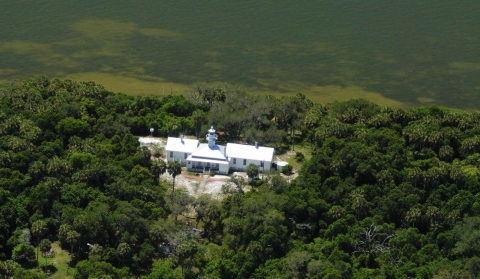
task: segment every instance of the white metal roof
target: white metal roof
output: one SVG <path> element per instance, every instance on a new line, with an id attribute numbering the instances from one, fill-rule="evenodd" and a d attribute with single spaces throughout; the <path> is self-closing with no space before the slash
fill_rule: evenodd
<path id="1" fill-rule="evenodd" d="M 204 162 L 214 163 L 222 165 L 229 165 L 229 163 L 226 159 L 224 160 L 219 160 L 204 158 L 192 157 L 190 154 L 187 158 L 187 161 Z"/>
<path id="2" fill-rule="evenodd" d="M 210 146 L 207 144 L 200 144 L 197 149 L 193 152 L 192 153 L 192 158 L 202 158 L 207 159 L 222 160 L 226 160 L 226 157 L 225 146 L 217 145 Z"/>
<path id="3" fill-rule="evenodd" d="M 180 152 L 191 153 L 198 148 L 198 140 L 173 137 L 168 137 L 166 148 L 165 147 L 166 151 L 175 151 Z"/>
<path id="4" fill-rule="evenodd" d="M 235 158 L 255 160 L 264 161 L 272 161 L 274 153 L 274 148 L 260 146 L 256 147 L 253 145 L 244 145 L 232 143 L 227 143 L 226 150 L 227 155 L 231 158 Z"/>

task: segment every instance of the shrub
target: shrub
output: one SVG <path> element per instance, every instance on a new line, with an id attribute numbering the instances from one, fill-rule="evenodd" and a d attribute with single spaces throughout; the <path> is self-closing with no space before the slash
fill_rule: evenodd
<path id="1" fill-rule="evenodd" d="M 301 152 L 296 152 L 295 158 L 296 162 L 301 163 L 299 162 L 303 162 L 305 159 L 305 157 L 303 153 Z"/>
<path id="2" fill-rule="evenodd" d="M 281 173 L 285 174 L 286 175 L 291 175 L 292 173 L 293 167 L 291 165 L 287 165 L 283 167 Z"/>
<path id="3" fill-rule="evenodd" d="M 31 261 L 35 260 L 35 249 L 33 246 L 22 243 L 18 245 L 13 249 L 12 254 L 12 259 L 18 262 L 24 262 Z"/>
<path id="4" fill-rule="evenodd" d="M 255 186 L 258 187 L 262 186 L 265 182 L 264 180 L 260 179 L 256 179 L 255 181 L 254 179 Z"/>

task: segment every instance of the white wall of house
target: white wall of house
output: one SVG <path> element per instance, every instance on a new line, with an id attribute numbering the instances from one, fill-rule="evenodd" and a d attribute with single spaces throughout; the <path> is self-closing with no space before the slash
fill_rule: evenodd
<path id="1" fill-rule="evenodd" d="M 271 169 L 273 160 L 273 156 L 270 160 L 265 160 L 264 165 L 264 171 L 269 171 Z"/>
<path id="2" fill-rule="evenodd" d="M 264 161 L 263 168 L 261 165 L 262 160 L 258 160 L 239 158 L 229 158 L 229 165 L 223 164 L 219 164 L 219 171 L 221 172 L 228 173 L 229 169 L 231 168 L 238 171 L 246 171 L 247 166 L 252 163 L 258 166 L 261 172 L 270 170 L 272 165 L 272 161 Z M 171 162 L 172 160 L 181 161 L 182 166 L 193 167 L 193 165 L 191 164 L 187 166 L 187 158 L 191 153 L 182 152 L 174 151 L 167 151 L 167 162 Z M 201 165 L 207 166 L 205 162 Z M 212 165 L 209 166 L 212 167 Z"/>
<path id="3" fill-rule="evenodd" d="M 228 174 L 230 166 L 227 164 L 220 164 L 219 168 L 219 172 L 222 173 Z"/>
<path id="4" fill-rule="evenodd" d="M 167 162 L 170 162 L 174 160 L 178 161 L 180 160 L 182 165 L 185 166 L 187 161 L 187 159 L 186 159 L 191 153 L 182 152 L 174 151 L 168 151 L 167 149 Z"/>
<path id="5" fill-rule="evenodd" d="M 206 167 L 217 169 L 218 167 L 218 172 L 224 174 L 228 174 L 230 168 L 228 164 L 222 163 L 224 164 L 219 163 L 209 162 L 207 165 L 207 162 L 199 162 L 192 160 L 193 161 L 188 161 L 187 165 L 187 169 L 190 171 L 197 171 Z"/>
<path id="6" fill-rule="evenodd" d="M 263 167 L 261 165 L 262 160 L 256 160 L 240 158 L 230 158 L 230 167 L 235 170 L 244 171 L 246 171 L 247 166 L 252 163 L 258 166 L 259 166 L 259 171 L 263 172 L 264 171 L 269 171 L 271 168 L 272 162 L 270 161 L 265 161 Z"/>

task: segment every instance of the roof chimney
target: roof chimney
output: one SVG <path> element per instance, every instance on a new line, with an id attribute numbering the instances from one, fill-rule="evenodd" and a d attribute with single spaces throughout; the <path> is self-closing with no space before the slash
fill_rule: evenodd
<path id="1" fill-rule="evenodd" d="M 180 137 L 182 144 L 184 141 L 184 136 L 182 134 Z"/>
<path id="2" fill-rule="evenodd" d="M 255 148 L 259 149 L 258 148 L 258 142 L 255 142 Z"/>

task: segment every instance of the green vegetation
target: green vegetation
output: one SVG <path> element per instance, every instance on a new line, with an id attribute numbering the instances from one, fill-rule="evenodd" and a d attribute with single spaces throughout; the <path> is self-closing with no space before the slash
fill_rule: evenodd
<path id="1" fill-rule="evenodd" d="M 194 85 L 186 96 L 136 97 L 110 93 L 98 84 L 37 78 L 0 85 L 0 120 L 0 277 L 21 278 L 94 278 L 206 278 L 477 278 L 479 274 L 478 242 L 480 238 L 480 114 L 455 111 L 437 107 L 415 108 L 406 110 L 383 107 L 361 100 L 314 105 L 301 94 L 287 98 L 251 96 L 240 90 L 222 85 Z M 196 134 L 212 122 L 217 127 L 221 141 L 260 142 L 284 151 L 295 148 L 290 159 L 300 166 L 297 177 L 289 182 L 275 171 L 265 173 L 248 192 L 243 178 L 234 176 L 224 187 L 226 198 L 220 202 L 207 195 L 194 198 L 158 178 L 167 171 L 174 177 L 182 173 L 178 163 L 168 164 L 151 157 L 157 151 L 140 148 L 136 135 L 149 135 L 149 128 L 154 126 L 156 135 Z M 55 255 L 51 258 L 35 257 L 35 250 L 49 256 L 50 246 Z M 249 176 L 254 177 L 260 170 L 249 166 Z M 53 273 L 45 276 L 43 267 Z"/>
<path id="2" fill-rule="evenodd" d="M 250 182 L 252 183 L 254 179 L 258 176 L 259 172 L 259 166 L 254 164 L 249 164 L 246 169 L 246 171 L 249 181 Z"/>
<path id="3" fill-rule="evenodd" d="M 305 157 L 303 153 L 302 152 L 298 152 L 298 150 L 295 155 L 295 161 L 298 163 L 304 162 L 305 161 Z"/>
<path id="4" fill-rule="evenodd" d="M 285 166 L 284 166 L 281 171 L 281 173 L 285 174 L 286 175 L 291 175 L 293 170 L 293 166 L 289 164 Z"/>

